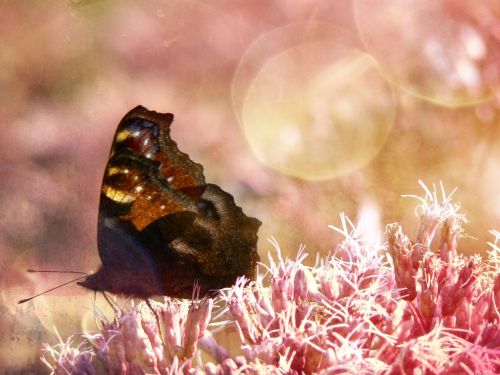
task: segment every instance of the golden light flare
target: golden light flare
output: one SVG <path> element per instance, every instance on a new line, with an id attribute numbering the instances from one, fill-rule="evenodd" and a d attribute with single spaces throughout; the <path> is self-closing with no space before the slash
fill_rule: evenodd
<path id="1" fill-rule="evenodd" d="M 418 97 L 442 106 L 453 107 L 466 106 L 490 99 L 492 95 L 491 90 L 483 85 L 482 63 L 488 52 L 480 31 L 460 20 L 453 19 L 445 8 L 445 2 L 429 0 L 378 0 L 376 7 L 371 0 L 355 0 L 354 11 L 357 28 L 366 48 L 379 63 L 386 78 L 402 89 Z"/>
<path id="2" fill-rule="evenodd" d="M 246 91 L 246 95 L 241 107 L 241 120 L 248 142 L 261 162 L 287 175 L 309 180 L 327 179 L 351 172 L 367 164 L 378 152 L 383 145 L 393 124 L 395 109 L 393 93 L 390 87 L 378 73 L 375 62 L 368 55 L 346 45 L 329 40 L 321 32 L 321 37 L 308 39 L 270 57 L 257 73 Z"/>

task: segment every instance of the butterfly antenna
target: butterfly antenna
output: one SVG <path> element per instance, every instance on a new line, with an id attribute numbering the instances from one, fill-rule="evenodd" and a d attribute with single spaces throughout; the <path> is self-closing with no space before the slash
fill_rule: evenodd
<path id="1" fill-rule="evenodd" d="M 79 280 L 88 277 L 86 276 L 82 276 L 77 278 L 76 278 L 57 286 L 44 291 L 40 293 L 25 299 L 22 299 L 18 301 L 18 304 L 21 304 L 29 301 L 37 297 L 47 293 L 64 286 Z"/>

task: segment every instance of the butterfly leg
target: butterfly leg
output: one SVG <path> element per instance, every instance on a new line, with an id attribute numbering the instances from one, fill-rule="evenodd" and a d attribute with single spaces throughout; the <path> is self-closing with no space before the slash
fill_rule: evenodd
<path id="1" fill-rule="evenodd" d="M 102 291 L 102 294 L 107 303 L 110 305 L 114 312 L 116 316 L 122 316 L 123 314 L 123 312 L 117 304 L 116 302 L 112 301 L 106 293 L 105 291 Z"/>
<path id="2" fill-rule="evenodd" d="M 158 329 L 159 334 L 163 345 L 164 351 L 165 353 L 167 349 L 166 344 L 163 333 L 161 328 L 160 319 L 158 313 L 152 306 L 150 302 L 149 298 L 145 298 L 145 301 L 147 305 L 152 312 L 154 314 Z"/>

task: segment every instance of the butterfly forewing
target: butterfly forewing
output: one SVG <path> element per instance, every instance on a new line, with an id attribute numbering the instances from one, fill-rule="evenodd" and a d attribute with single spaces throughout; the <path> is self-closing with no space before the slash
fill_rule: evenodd
<path id="1" fill-rule="evenodd" d="M 139 106 L 128 113 L 121 122 L 115 135 L 115 143 L 112 151 L 127 147 L 148 158 L 160 162 L 160 175 L 175 189 L 183 192 L 194 200 L 198 200 L 203 192 L 205 182 L 202 165 L 192 161 L 189 156 L 178 149 L 177 144 L 170 138 L 170 127 L 173 121 L 173 114 L 162 114 L 146 110 L 144 107 Z"/>

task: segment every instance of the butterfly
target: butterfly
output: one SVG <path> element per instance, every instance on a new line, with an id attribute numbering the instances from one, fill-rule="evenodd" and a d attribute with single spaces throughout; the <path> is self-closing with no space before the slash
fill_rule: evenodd
<path id="1" fill-rule="evenodd" d="M 99 254 L 102 264 L 99 270 L 77 283 L 92 290 L 143 298 L 159 295 L 183 298 L 191 298 L 194 284 L 198 285 L 200 294 L 205 294 L 232 285 L 240 275 L 253 280 L 259 256 L 256 249 L 258 238 L 257 233 L 261 223 L 258 219 L 246 216 L 231 195 L 215 184 L 206 183 L 201 165 L 191 160 L 188 155 L 180 151 L 170 136 L 170 129 L 174 116 L 147 110 L 139 105 L 124 116 L 117 128 L 104 174 L 100 196 L 97 241 Z"/>

